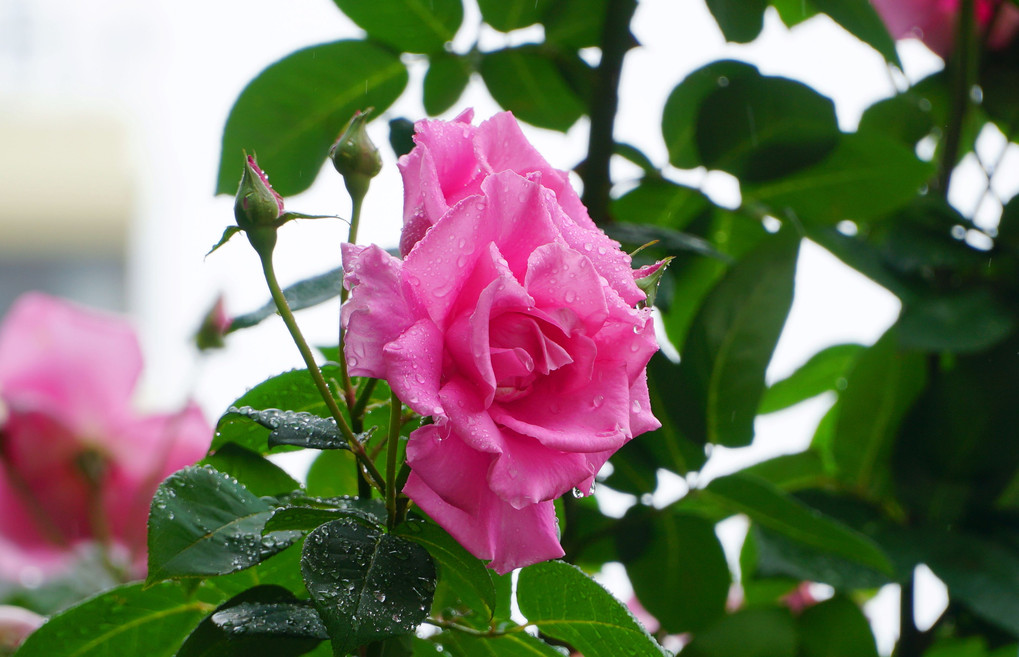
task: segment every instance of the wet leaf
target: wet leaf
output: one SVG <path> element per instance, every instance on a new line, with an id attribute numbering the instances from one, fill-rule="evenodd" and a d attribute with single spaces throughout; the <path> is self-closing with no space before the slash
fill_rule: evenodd
<path id="1" fill-rule="evenodd" d="M 344 656 L 355 647 L 390 637 L 411 634 L 428 614 L 435 588 L 435 568 L 426 549 L 392 534 L 385 534 L 347 519 L 330 522 L 313 531 L 306 540 L 301 566 L 306 585 L 329 632 L 335 654 Z"/>
<path id="2" fill-rule="evenodd" d="M 301 536 L 299 532 L 281 532 L 263 536 L 263 526 L 273 511 L 268 502 L 256 496 L 234 479 L 208 466 L 191 466 L 172 475 L 159 486 L 151 503 L 148 538 L 148 584 L 172 577 L 198 577 L 229 573 L 247 568 L 288 547 Z"/>

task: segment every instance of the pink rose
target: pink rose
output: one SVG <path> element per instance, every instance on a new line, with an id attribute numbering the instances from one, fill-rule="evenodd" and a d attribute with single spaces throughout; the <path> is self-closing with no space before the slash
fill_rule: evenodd
<path id="1" fill-rule="evenodd" d="M 213 432 L 197 407 L 191 404 L 177 414 L 137 416 L 132 409 L 131 397 L 142 366 L 139 345 L 129 325 L 120 319 L 83 309 L 41 294 L 27 294 L 16 302 L 0 327 L 0 577 L 15 578 L 26 572 L 51 572 L 67 565 L 80 545 L 93 539 L 107 544 L 135 575 L 143 575 L 149 502 L 161 479 L 204 456 Z"/>
<path id="2" fill-rule="evenodd" d="M 635 284 L 629 257 L 594 225 L 563 173 L 552 169 L 528 143 L 510 113 L 501 114 L 473 128 L 469 111 L 453 122 L 425 121 L 417 124 L 416 149 L 401 159 L 406 199 L 402 262 L 379 248 L 344 245 L 345 284 L 354 291 L 343 311 L 346 358 L 352 374 L 386 379 L 408 406 L 435 421 L 412 432 L 407 452 L 412 471 L 403 492 L 469 550 L 499 572 L 562 556 L 552 500 L 575 488 L 588 493 L 596 472 L 631 437 L 660 426 L 650 411 L 645 366 L 657 347 L 649 310 L 634 307 L 645 296 Z"/>
<path id="3" fill-rule="evenodd" d="M 952 51 L 956 18 L 959 8 L 959 0 L 870 0 L 895 39 L 912 37 L 919 38 L 934 52 L 944 58 Z M 995 24 L 988 41 L 989 47 L 999 49 L 1007 46 L 1019 28 L 1019 9 L 1007 2 L 1000 10 L 1000 15 L 994 17 L 1001 0 L 975 0 L 976 24 L 983 29 L 993 17 Z"/>

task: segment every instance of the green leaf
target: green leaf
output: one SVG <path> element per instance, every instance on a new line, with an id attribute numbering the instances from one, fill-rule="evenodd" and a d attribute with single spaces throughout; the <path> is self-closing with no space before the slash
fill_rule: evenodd
<path id="1" fill-rule="evenodd" d="M 206 457 L 199 465 L 208 465 L 225 474 L 234 478 L 256 496 L 278 496 L 300 489 L 300 484 L 281 468 L 254 452 L 234 443 L 226 443 L 213 454 Z"/>
<path id="2" fill-rule="evenodd" d="M 703 193 L 698 190 L 659 178 L 646 178 L 637 186 L 611 203 L 611 215 L 618 221 L 641 225 L 648 224 L 678 230 L 682 230 L 696 219 L 702 217 L 711 210 L 711 202 Z"/>
<path id="3" fill-rule="evenodd" d="M 507 32 L 526 27 L 540 21 L 542 16 L 553 3 L 552 0 L 479 0 L 478 4 L 485 22 L 497 30 Z"/>
<path id="4" fill-rule="evenodd" d="M 646 224 L 614 223 L 606 227 L 606 233 L 611 237 L 624 244 L 630 244 L 640 246 L 656 241 L 655 247 L 667 252 L 676 253 L 687 251 L 696 254 L 714 258 L 728 263 L 732 260 L 726 255 L 716 250 L 709 241 L 691 234 Z"/>
<path id="5" fill-rule="evenodd" d="M 764 10 L 768 7 L 768 0 L 707 0 L 707 6 L 718 24 L 727 41 L 741 43 L 747 43 L 754 40 L 760 33 L 763 27 Z"/>
<path id="6" fill-rule="evenodd" d="M 135 654 L 143 645 L 145 657 L 172 657 L 195 625 L 222 601 L 216 593 L 201 587 L 197 595 L 182 584 L 166 582 L 147 588 L 141 583 L 122 585 L 80 603 L 50 618 L 42 627 L 31 634 L 17 652 L 20 657 L 116 657 Z"/>
<path id="7" fill-rule="evenodd" d="M 811 0 L 815 7 L 829 16 L 849 32 L 878 51 L 887 62 L 903 68 L 896 51 L 895 43 L 880 16 L 868 0 Z"/>
<path id="8" fill-rule="evenodd" d="M 1014 337 L 991 350 L 964 356 L 945 356 L 936 365 L 932 362 L 928 386 L 918 397 L 903 420 L 891 456 L 895 496 L 908 507 L 911 517 L 928 519 L 932 524 L 954 526 L 969 517 L 986 515 L 1014 477 L 1019 464 L 1015 426 L 1019 425 L 1019 406 L 1007 391 L 1019 390 L 1019 371 L 1012 363 L 1019 348 L 1019 337 Z"/>
<path id="9" fill-rule="evenodd" d="M 286 548 L 301 536 L 295 532 L 282 532 L 263 537 L 262 528 L 273 510 L 269 504 L 249 491 L 234 479 L 208 466 L 191 466 L 170 476 L 157 489 L 151 507 L 148 526 L 148 584 L 172 577 L 198 577 L 229 573 L 249 567 Z"/>
<path id="10" fill-rule="evenodd" d="M 633 527 L 634 531 L 617 533 L 620 554 L 636 596 L 647 611 L 660 621 L 663 629 L 670 634 L 696 631 L 708 625 L 724 614 L 731 578 L 723 550 L 711 522 L 695 516 L 667 509 L 660 511 L 638 506 L 631 508 L 623 522 Z"/>
<path id="11" fill-rule="evenodd" d="M 460 0 L 387 0 L 383 2 L 366 2 L 362 0 L 334 0 L 342 11 L 371 37 L 400 51 L 426 54 L 440 51 L 445 43 L 452 40 L 463 20 L 463 7 Z"/>
<path id="12" fill-rule="evenodd" d="M 260 165 L 272 178 L 274 188 L 283 196 L 293 195 L 308 188 L 321 168 L 330 147 L 354 112 L 373 106 L 377 117 L 402 93 L 408 78 L 406 70 L 398 56 L 378 46 L 362 41 L 337 41 L 300 50 L 268 67 L 246 86 L 231 110 L 224 132 L 216 193 L 234 193 L 238 184 L 242 150 L 257 154 Z M 392 3 L 359 3 L 365 6 L 388 5 Z"/>
<path id="13" fill-rule="evenodd" d="M 302 369 L 285 372 L 258 384 L 234 402 L 231 406 L 264 409 L 276 408 L 299 413 L 310 413 L 322 418 L 330 417 L 329 411 L 308 371 Z M 270 448 L 267 442 L 268 432 L 266 428 L 241 415 L 228 412 L 218 422 L 210 450 L 215 451 L 231 441 L 260 454 L 291 451 L 297 447 L 285 446 Z M 339 367 L 327 365 L 321 368 L 326 380 L 341 381 L 341 371 Z"/>
<path id="14" fill-rule="evenodd" d="M 679 375 L 679 366 L 660 354 L 652 356 L 647 368 L 650 398 L 653 411 L 662 424 L 661 428 L 647 435 L 646 440 L 642 435 L 624 446 L 624 450 L 634 443 L 645 447 L 650 457 L 651 485 L 633 492 L 639 495 L 653 490 L 655 480 L 653 475 L 659 466 L 681 475 L 699 470 L 707 460 L 703 442 L 698 442 L 688 437 L 680 430 L 687 408 L 683 400 L 676 395 L 674 383 Z"/>
<path id="15" fill-rule="evenodd" d="M 339 296 L 342 285 L 342 268 L 337 268 L 325 273 L 306 279 L 287 287 L 283 291 L 285 297 L 291 310 L 296 311 L 314 306 Z M 257 325 L 265 319 L 277 314 L 277 307 L 273 301 L 269 301 L 257 310 L 233 318 L 229 328 L 229 332 Z"/>
<path id="16" fill-rule="evenodd" d="M 1019 636 L 1019 558 L 1014 545 L 1009 547 L 974 536 L 953 532 L 929 532 L 913 536 L 924 548 L 926 555 L 924 560 L 931 569 L 947 586 L 950 598 L 961 602 L 978 615 L 1015 636 Z"/>
<path id="17" fill-rule="evenodd" d="M 843 136 L 834 151 L 818 164 L 776 180 L 743 186 L 744 200 L 763 204 L 780 217 L 793 216 L 805 223 L 833 225 L 842 220 L 867 221 L 882 217 L 911 201 L 934 172 L 934 164 L 919 160 L 914 152 L 895 140 L 880 135 L 856 133 Z"/>
<path id="18" fill-rule="evenodd" d="M 751 530 L 752 539 L 757 551 L 756 576 L 763 578 L 784 577 L 796 582 L 813 581 L 827 584 L 839 591 L 848 593 L 860 589 L 876 589 L 894 580 L 886 575 L 852 561 L 812 548 L 778 533 L 756 525 Z"/>
<path id="19" fill-rule="evenodd" d="M 787 78 L 762 76 L 755 71 L 729 79 L 726 85 L 717 86 L 700 100 L 695 126 L 694 138 L 703 163 L 709 168 L 724 170 L 740 178 L 743 183 L 780 179 L 824 159 L 837 144 L 840 134 L 832 101 L 804 84 Z"/>
<path id="20" fill-rule="evenodd" d="M 489 570 L 483 562 L 470 554 L 442 528 L 431 522 L 409 521 L 397 526 L 394 533 L 425 548 L 437 565 L 440 582 L 451 587 L 469 609 L 480 615 L 480 620 L 486 624 L 494 617 L 496 602 L 496 591 Z"/>
<path id="21" fill-rule="evenodd" d="M 846 383 L 845 377 L 864 347 L 857 344 L 841 344 L 828 347 L 816 353 L 790 376 L 771 385 L 764 393 L 758 412 L 764 414 L 784 409 L 828 391 L 844 388 Z"/>
<path id="22" fill-rule="evenodd" d="M 684 657 L 792 657 L 797 657 L 797 639 L 792 618 L 788 609 L 768 608 L 747 608 L 722 617 L 717 623 L 696 635 L 691 643 L 683 649 Z"/>
<path id="23" fill-rule="evenodd" d="M 301 568 L 308 589 L 329 631 L 335 655 L 345 655 L 355 647 L 390 637 L 411 634 L 428 614 L 435 588 L 435 570 L 431 558 L 425 549 L 400 537 L 368 528 L 351 520 L 338 520 L 323 525 L 310 534 L 306 540 Z"/>
<path id="24" fill-rule="evenodd" d="M 469 59 L 450 53 L 439 53 L 430 57 L 428 70 L 425 76 L 423 84 L 423 101 L 426 112 L 431 116 L 440 114 L 451 108 L 461 96 L 469 81 L 472 70 Z"/>
<path id="25" fill-rule="evenodd" d="M 299 600 L 288 590 L 278 586 L 269 585 L 254 587 L 237 595 L 221 605 L 195 628 L 174 657 L 296 657 L 307 653 L 328 637 L 323 623 L 309 602 Z"/>
<path id="26" fill-rule="evenodd" d="M 657 304 L 662 313 L 662 320 L 671 343 L 682 353 L 689 330 L 698 311 L 707 296 L 729 268 L 722 260 L 678 253 L 676 262 L 666 273 Z M 765 241 L 772 239 L 759 220 L 717 207 L 712 207 L 711 211 L 688 227 L 688 231 L 708 239 L 715 248 L 734 262 L 742 258 Z"/>
<path id="27" fill-rule="evenodd" d="M 559 45 L 575 51 L 587 47 L 597 47 L 601 45 L 602 34 L 608 7 L 608 0 L 555 0 L 550 6 L 544 17 L 545 39 L 547 43 Z"/>
<path id="28" fill-rule="evenodd" d="M 448 651 L 455 657 L 563 657 L 561 653 L 551 646 L 537 638 L 521 632 L 499 635 L 492 637 L 476 637 L 457 632 L 446 632 L 439 636 L 444 649 L 440 656 Z"/>
<path id="29" fill-rule="evenodd" d="M 703 164 L 697 145 L 697 119 L 701 104 L 708 95 L 740 78 L 758 76 L 757 68 L 747 63 L 730 60 L 723 60 L 711 63 L 691 73 L 672 90 L 663 109 L 662 122 L 662 132 L 669 154 L 669 162 L 677 167 L 687 169 L 694 168 Z"/>
<path id="30" fill-rule="evenodd" d="M 762 245 L 732 268 L 710 293 L 698 311 L 685 341 L 681 361 L 677 370 L 676 395 L 687 411 L 677 416 L 681 431 L 697 444 L 709 442 L 730 446 L 749 445 L 753 437 L 753 423 L 765 384 L 764 375 L 792 302 L 793 284 L 799 240 L 791 235 L 780 234 Z"/>
<path id="31" fill-rule="evenodd" d="M 290 506 L 276 509 L 266 523 L 262 533 L 286 530 L 310 531 L 327 522 L 348 518 L 370 527 L 381 528 L 385 526 L 386 518 L 386 510 L 383 502 L 378 499 L 362 499 L 354 497 L 320 500 L 310 498 L 296 498 Z"/>
<path id="32" fill-rule="evenodd" d="M 547 52 L 536 46 L 522 46 L 483 54 L 480 67 L 481 75 L 493 98 L 505 109 L 512 111 L 517 118 L 536 126 L 566 132 L 586 110 L 584 103 L 567 81 L 562 71 L 554 60 Z"/>
<path id="33" fill-rule="evenodd" d="M 242 230 L 237 225 L 231 225 L 226 227 L 219 241 L 206 253 L 206 258 L 225 244 L 235 235 Z"/>
<path id="34" fill-rule="evenodd" d="M 268 444 L 270 448 L 282 445 L 287 445 L 324 450 L 329 449 L 350 449 L 349 444 L 340 434 L 336 421 L 332 418 L 323 418 L 311 413 L 279 410 L 274 408 L 259 410 L 246 406 L 229 408 L 227 413 L 243 416 L 270 430 Z"/>
<path id="35" fill-rule="evenodd" d="M 838 415 L 831 444 L 831 455 L 838 469 L 840 477 L 854 485 L 858 490 L 880 495 L 890 483 L 890 463 L 892 448 L 900 422 L 925 386 L 926 373 L 923 354 L 902 350 L 898 347 L 896 331 L 890 330 L 874 345 L 863 352 L 848 377 L 845 391 L 840 396 Z"/>
<path id="36" fill-rule="evenodd" d="M 734 512 L 746 514 L 753 521 L 809 546 L 841 556 L 884 572 L 891 572 L 891 566 L 887 557 L 873 541 L 838 522 L 805 505 L 763 480 L 749 475 L 739 473 L 714 479 L 700 494 Z"/>
<path id="37" fill-rule="evenodd" d="M 802 657 L 878 657 L 876 642 L 867 619 L 857 605 L 847 598 L 839 595 L 807 608 L 795 621 L 800 637 Z"/>
<path id="38" fill-rule="evenodd" d="M 309 468 L 306 481 L 306 487 L 309 495 L 320 497 L 337 497 L 345 495 L 353 495 L 357 493 L 358 469 L 356 457 L 352 452 L 343 450 L 327 450 L 318 455 Z"/>
<path id="39" fill-rule="evenodd" d="M 739 472 L 760 478 L 786 492 L 790 492 L 818 485 L 825 473 L 823 463 L 818 453 L 812 450 L 779 456 L 758 463 L 743 469 Z"/>
<path id="40" fill-rule="evenodd" d="M 919 141 L 931 133 L 935 126 L 930 101 L 914 91 L 910 90 L 876 102 L 865 110 L 859 122 L 858 134 L 879 133 L 892 138 L 913 149 Z"/>
<path id="41" fill-rule="evenodd" d="M 415 145 L 413 141 L 414 127 L 413 122 L 408 119 L 401 117 L 389 120 L 389 142 L 397 158 L 408 153 L 413 149 Z"/>
<path id="42" fill-rule="evenodd" d="M 1008 337 L 1015 329 L 1016 323 L 1012 308 L 993 295 L 989 289 L 972 287 L 953 293 L 944 293 L 919 296 L 903 304 L 903 309 L 899 319 L 900 343 L 902 347 L 930 351 L 948 351 L 958 353 L 981 351 L 989 348 Z"/>
<path id="43" fill-rule="evenodd" d="M 660 180 L 660 171 L 645 153 L 635 146 L 629 143 L 615 142 L 613 148 L 613 155 L 618 156 L 641 168 L 649 179 L 657 177 Z"/>
<path id="44" fill-rule="evenodd" d="M 662 657 L 667 654 L 639 624 L 625 606 L 575 566 L 562 562 L 553 561 L 532 565 L 520 571 L 517 586 L 518 603 L 521 613 L 544 634 L 565 642 L 587 657 L 651 656 Z"/>
<path id="45" fill-rule="evenodd" d="M 775 8 L 784 24 L 788 27 L 793 27 L 817 14 L 817 10 L 806 0 L 771 0 L 770 5 Z"/>

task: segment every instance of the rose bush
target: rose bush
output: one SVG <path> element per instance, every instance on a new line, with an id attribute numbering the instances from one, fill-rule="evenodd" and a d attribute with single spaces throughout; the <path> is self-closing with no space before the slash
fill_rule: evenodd
<path id="1" fill-rule="evenodd" d="M 412 471 L 403 492 L 474 554 L 500 572 L 562 555 L 552 500 L 576 487 L 588 493 L 596 473 L 613 452 L 634 436 L 660 426 L 650 410 L 645 366 L 657 347 L 650 310 L 635 307 L 645 296 L 636 285 L 629 257 L 592 222 L 564 173 L 553 169 L 526 140 L 511 114 L 501 114 L 475 127 L 469 111 L 451 122 L 425 121 L 416 124 L 415 149 L 399 161 L 405 184 L 405 224 L 401 242 L 403 261 L 374 246 L 344 245 L 345 283 L 353 292 L 343 311 L 346 359 L 352 375 L 385 378 L 407 406 L 435 421 L 412 432 L 406 452 Z"/>
<path id="2" fill-rule="evenodd" d="M 953 47 L 956 16 L 959 10 L 959 0 L 872 0 L 873 5 L 880 15 L 894 38 L 899 39 L 911 37 L 919 38 L 934 52 L 943 58 L 951 52 Z M 993 18 L 995 22 L 987 44 L 993 48 L 1004 48 L 1012 39 L 1019 28 L 1019 9 L 1007 2 L 999 8 L 1001 0 L 975 0 L 975 18 L 978 26 L 984 28 Z"/>
<path id="3" fill-rule="evenodd" d="M 123 320 L 79 308 L 42 294 L 28 294 L 17 301 L 0 327 L 0 577 L 16 578 L 28 567 L 49 573 L 67 564 L 83 544 L 96 540 L 107 547 L 131 575 L 143 575 L 149 502 L 160 481 L 171 473 L 203 457 L 211 439 L 212 430 L 195 404 L 175 414 L 139 416 L 132 410 L 131 397 L 142 367 L 140 348 L 131 327 Z"/>

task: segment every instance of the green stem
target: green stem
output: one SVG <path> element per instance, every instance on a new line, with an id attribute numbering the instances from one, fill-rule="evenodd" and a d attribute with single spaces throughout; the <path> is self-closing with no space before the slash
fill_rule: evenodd
<path id="1" fill-rule="evenodd" d="M 386 503 L 389 529 L 392 529 L 397 523 L 397 511 L 396 498 L 397 494 L 396 475 L 397 459 L 400 439 L 401 417 L 402 403 L 394 390 L 391 394 L 390 408 L 389 429 L 387 444 L 386 479 L 387 483 L 386 492 Z"/>
<path id="2" fill-rule="evenodd" d="M 314 354 L 302 334 L 277 280 L 273 267 L 271 250 L 259 250 L 258 252 L 266 281 L 273 299 L 281 316 L 302 356 L 316 386 L 330 413 L 351 449 L 367 471 L 373 482 L 380 491 L 385 491 L 385 482 L 373 462 L 368 458 L 363 446 L 346 421 L 315 360 Z"/>
<path id="3" fill-rule="evenodd" d="M 363 415 L 364 409 L 367 404 L 367 396 L 370 396 L 370 389 L 365 399 L 365 404 L 359 404 L 360 400 L 354 401 L 356 392 L 350 377 L 344 351 L 344 341 L 342 323 L 339 329 L 339 362 L 342 375 L 342 383 L 348 408 L 351 412 L 352 422 L 359 422 Z M 357 194 L 350 191 L 350 185 L 346 186 L 352 202 L 350 226 L 348 233 L 347 241 L 352 244 L 356 243 L 364 194 Z M 370 490 L 362 477 L 358 476 L 358 497 L 363 498 L 370 497 Z M 341 307 L 348 299 L 349 291 L 341 285 L 340 295 Z"/>
<path id="4" fill-rule="evenodd" d="M 425 622 L 434 626 L 447 630 L 451 630 L 472 636 L 490 638 L 517 633 L 524 632 L 528 629 L 529 625 L 522 625 L 510 627 L 500 630 L 492 628 L 481 630 L 468 626 L 453 622 L 435 618 L 427 618 Z"/>
<path id="5" fill-rule="evenodd" d="M 601 224 L 608 220 L 608 211 L 611 183 L 609 167 L 614 148 L 613 127 L 618 108 L 618 88 L 624 56 L 635 42 L 629 28 L 637 4 L 635 0 L 608 0 L 601 38 L 601 57 L 597 70 L 592 96 L 588 101 L 588 111 L 590 118 L 588 153 L 583 169 L 583 201 L 595 223 Z"/>
<path id="6" fill-rule="evenodd" d="M 974 33 L 974 0 L 961 0 L 957 15 L 954 51 L 950 60 L 952 71 L 950 103 L 948 121 L 937 180 L 937 188 L 942 198 L 947 198 L 952 175 L 960 153 L 962 134 L 967 112 L 972 101 L 970 95 L 975 79 L 976 63 Z"/>
<path id="7" fill-rule="evenodd" d="M 351 411 L 351 415 L 361 418 L 363 417 L 367 406 L 378 381 L 377 379 L 372 378 L 367 380 L 362 389 L 359 393 Z"/>

